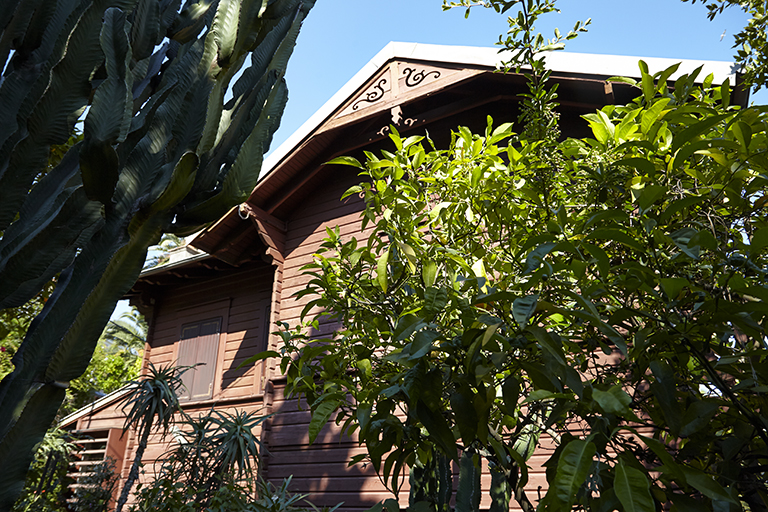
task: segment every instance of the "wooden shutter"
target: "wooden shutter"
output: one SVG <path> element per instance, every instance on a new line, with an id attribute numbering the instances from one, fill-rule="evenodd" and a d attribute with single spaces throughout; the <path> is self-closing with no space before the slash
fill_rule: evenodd
<path id="1" fill-rule="evenodd" d="M 213 388 L 216 370 L 221 318 L 216 318 L 190 324 L 185 324 L 182 329 L 177 358 L 179 366 L 191 366 L 201 363 L 205 363 L 188 370 L 183 376 L 183 382 L 186 389 L 182 389 L 179 396 L 180 400 L 193 401 L 208 399 L 212 397 Z"/>

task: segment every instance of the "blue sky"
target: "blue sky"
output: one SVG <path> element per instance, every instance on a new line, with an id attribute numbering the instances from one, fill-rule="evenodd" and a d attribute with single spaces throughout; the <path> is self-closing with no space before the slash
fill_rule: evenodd
<path id="1" fill-rule="evenodd" d="M 499 15 L 489 9 L 474 8 L 468 20 L 462 10 L 441 11 L 441 0 L 318 0 L 303 26 L 286 76 L 290 93 L 288 105 L 271 149 L 275 148 L 300 126 L 380 50 L 390 41 L 475 46 L 492 46 L 507 29 L 506 15 Z M 588 32 L 569 42 L 565 51 L 588 53 L 690 59 L 733 61 L 733 37 L 744 25 L 748 17 L 741 11 L 730 9 L 710 22 L 703 4 L 684 3 L 679 0 L 559 0 L 558 5 L 562 12 L 548 15 L 541 19 L 537 30 L 551 38 L 555 26 L 566 32 L 578 20 L 593 19 Z M 757 101 L 764 103 L 766 96 L 762 93 Z"/>

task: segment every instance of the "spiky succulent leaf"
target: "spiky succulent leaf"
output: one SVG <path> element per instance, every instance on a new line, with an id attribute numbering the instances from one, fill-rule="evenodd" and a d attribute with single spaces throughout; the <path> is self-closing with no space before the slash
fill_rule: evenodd
<path id="1" fill-rule="evenodd" d="M 180 232 L 189 232 L 190 227 L 202 225 L 207 218 L 217 218 L 224 214 L 232 205 L 246 200 L 255 185 L 259 175 L 253 174 L 253 169 L 260 169 L 264 153 L 268 147 L 268 142 L 277 127 L 279 120 L 278 112 L 282 112 L 287 101 L 287 88 L 283 79 L 272 90 L 253 131 L 243 144 L 232 167 L 227 174 L 221 191 L 215 195 L 183 213 L 171 228 Z"/>
<path id="2" fill-rule="evenodd" d="M 196 153 L 189 151 L 183 155 L 174 168 L 171 179 L 167 186 L 149 209 L 150 213 L 155 213 L 163 211 L 169 211 L 179 203 L 192 189 L 199 162 L 199 158 Z"/>
<path id="3" fill-rule="evenodd" d="M 56 412 L 65 395 L 64 387 L 51 384 L 40 386 L 34 392 L 19 416 L 15 420 L 13 430 L 0 441 L 0 460 L 4 461 L 3 471 L 4 475 L 13 475 L 21 472 L 25 473 L 34 459 L 34 451 L 30 450 L 29 446 L 33 447 L 42 441 L 50 425 L 50 419 Z M 24 485 L 24 480 L 17 480 L 8 485 L 0 485 L 0 510 L 10 510 Z"/>
<path id="4" fill-rule="evenodd" d="M 109 142 L 111 144 L 124 141 L 130 127 L 133 113 L 132 94 L 133 76 L 128 71 L 133 54 L 129 36 L 129 26 L 125 13 L 115 8 L 110 8 L 105 13 L 100 39 L 100 45 L 104 54 L 107 77 L 98 87 L 94 93 L 93 100 L 85 121 L 85 141 L 93 140 Z"/>
<path id="5" fill-rule="evenodd" d="M 59 399 L 49 397 L 38 407 L 35 383 L 66 383 L 84 371 L 99 335 L 116 302 L 138 277 L 148 246 L 155 244 L 177 214 L 197 209 L 194 220 L 196 227 L 211 221 L 249 193 L 259 172 L 260 161 L 279 119 L 287 95 L 282 76 L 300 24 L 313 2 L 256 0 L 230 1 L 189 0 L 180 11 L 180 0 L 60 0 L 56 2 L 21 0 L 12 13 L 0 12 L 10 23 L 0 25 L 0 56 L 10 40 L 30 50 L 28 55 L 18 55 L 6 67 L 0 90 L 0 189 L 4 192 L 0 208 L 0 296 L 12 304 L 29 297 L 45 281 L 58 272 L 57 286 L 13 358 L 15 369 L 0 384 L 0 446 L 13 446 L 15 453 L 32 453 L 32 437 L 19 435 L 18 411 L 36 410 L 40 424 L 52 421 Z M 82 142 L 71 149 L 55 169 L 45 174 L 49 145 L 67 140 L 76 120 L 90 103 Z M 0 486 L 11 494 L 23 480 L 26 467 L 9 464 L 10 451 L 0 449 L 0 467 L 10 468 Z M 234 89 L 238 97 L 233 104 L 223 105 L 229 84 L 252 51 L 262 44 L 251 60 L 257 71 L 246 71 Z M 222 123 L 219 114 L 226 109 L 228 120 Z"/>
<path id="6" fill-rule="evenodd" d="M 58 272 L 72 260 L 77 249 L 93 231 L 100 226 L 103 220 L 99 203 L 88 200 L 82 187 L 64 190 L 57 198 L 59 202 L 54 203 L 45 222 L 30 226 L 29 230 L 13 236 L 5 237 L 0 242 L 0 269 L 7 277 L 0 282 L 0 307 L 15 307 L 24 303 Z M 31 280 L 32 287 L 27 294 L 18 288 L 25 287 Z"/>
<path id="7" fill-rule="evenodd" d="M 156 0 L 139 0 L 132 17 L 131 24 L 131 39 L 133 47 L 134 58 L 138 61 L 150 57 L 156 46 L 162 40 L 160 17 L 160 3 Z"/>

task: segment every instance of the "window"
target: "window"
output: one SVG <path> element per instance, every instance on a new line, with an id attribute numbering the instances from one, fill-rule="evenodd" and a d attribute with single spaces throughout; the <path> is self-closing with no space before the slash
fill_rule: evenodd
<path id="1" fill-rule="evenodd" d="M 177 361 L 179 366 L 190 366 L 199 365 L 185 372 L 182 378 L 185 389 L 180 390 L 179 399 L 185 401 L 209 400 L 212 396 L 217 363 L 217 356 L 219 348 L 219 335 L 221 328 L 221 318 L 215 318 L 193 323 L 184 324 L 181 329 L 181 339 L 179 343 Z"/>

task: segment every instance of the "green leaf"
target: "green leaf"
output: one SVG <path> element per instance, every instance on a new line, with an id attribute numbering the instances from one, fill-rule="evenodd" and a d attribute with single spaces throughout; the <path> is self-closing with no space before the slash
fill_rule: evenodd
<path id="1" fill-rule="evenodd" d="M 629 247 L 641 252 L 645 251 L 644 246 L 637 241 L 637 240 L 621 230 L 613 228 L 598 228 L 591 232 L 587 237 L 587 239 L 600 239 L 618 242 Z"/>
<path id="2" fill-rule="evenodd" d="M 736 139 L 741 146 L 741 151 L 745 153 L 749 152 L 749 148 L 751 141 L 752 135 L 752 131 L 750 125 L 743 121 L 738 121 L 731 126 L 731 129 Z"/>
<path id="3" fill-rule="evenodd" d="M 697 136 L 710 130 L 716 125 L 725 119 L 734 115 L 734 114 L 729 113 L 717 115 L 706 116 L 701 120 L 689 126 L 674 136 L 673 143 L 670 150 L 673 154 L 685 144 Z"/>
<path id="4" fill-rule="evenodd" d="M 543 389 L 537 389 L 529 393 L 526 397 L 522 404 L 524 404 L 536 401 L 553 398 L 557 395 L 550 391 Z"/>
<path id="5" fill-rule="evenodd" d="M 356 364 L 357 368 L 361 371 L 364 378 L 369 380 L 372 376 L 372 367 L 370 359 L 359 359 Z"/>
<path id="6" fill-rule="evenodd" d="M 520 392 L 520 381 L 515 377 L 511 375 L 506 378 L 502 384 L 502 395 L 506 409 L 504 413 L 511 415 L 516 410 Z"/>
<path id="7" fill-rule="evenodd" d="M 722 105 L 724 107 L 728 107 L 730 103 L 730 81 L 729 77 L 726 77 L 720 88 Z"/>
<path id="8" fill-rule="evenodd" d="M 672 74 L 676 72 L 680 65 L 679 62 L 670 66 L 661 72 L 656 74 L 657 78 L 657 90 L 663 94 L 669 93 L 666 89 L 666 81 Z M 696 73 L 698 74 L 698 70 Z"/>
<path id="9" fill-rule="evenodd" d="M 465 446 L 469 446 L 476 438 L 478 425 L 478 419 L 476 411 L 473 404 L 472 392 L 470 386 L 463 386 L 452 394 L 450 399 L 451 407 L 454 413 L 454 418 L 463 442 Z"/>
<path id="10" fill-rule="evenodd" d="M 438 288 L 430 287 L 425 290 L 424 308 L 425 312 L 432 315 L 440 313 L 446 306 L 448 302 L 448 291 L 443 287 Z"/>
<path id="11" fill-rule="evenodd" d="M 699 246 L 703 248 L 707 249 L 711 251 L 718 251 L 718 242 L 717 240 L 708 229 L 702 229 L 689 239 L 687 246 L 690 248 L 693 248 Z"/>
<path id="12" fill-rule="evenodd" d="M 342 399 L 335 394 L 324 395 L 319 399 L 320 403 L 313 404 L 313 408 L 312 415 L 309 426 L 309 443 L 313 444 L 322 429 L 327 423 L 331 416 L 342 402 Z"/>
<path id="13" fill-rule="evenodd" d="M 700 512 L 704 510 L 709 510 L 709 506 L 705 499 L 696 499 L 680 493 L 675 493 L 674 498 L 670 501 L 672 502 L 671 512 Z M 712 507 L 713 511 L 718 509 Z"/>
<path id="14" fill-rule="evenodd" d="M 518 324 L 520 329 L 524 329 L 530 319 L 533 315 L 535 313 L 538 299 L 538 294 L 535 294 L 515 299 L 513 303 L 513 317 Z"/>
<path id="15" fill-rule="evenodd" d="M 688 163 L 689 167 L 683 167 L 689 157 L 695 153 L 711 149 L 715 145 L 710 139 L 704 139 L 691 142 L 683 145 L 676 153 L 672 166 L 673 169 L 684 168 L 687 173 L 702 181 L 706 181 L 706 179 L 696 168 L 696 160 Z"/>
<path id="16" fill-rule="evenodd" d="M 397 245 L 403 255 L 405 255 L 409 268 L 411 272 L 415 272 L 416 268 L 416 264 L 418 260 L 414 250 L 409 244 L 397 241 Z"/>
<path id="17" fill-rule="evenodd" d="M 605 81 L 609 82 L 624 83 L 634 86 L 637 86 L 637 81 L 631 78 L 619 76 L 614 76 L 609 78 Z"/>
<path id="18" fill-rule="evenodd" d="M 704 201 L 706 198 L 702 196 L 694 196 L 692 197 L 687 197 L 670 202 L 664 210 L 659 216 L 659 223 L 665 223 L 677 213 L 685 209 L 696 205 Z"/>
<path id="19" fill-rule="evenodd" d="M 671 100 L 671 98 L 661 98 L 654 102 L 653 105 L 642 114 L 641 123 L 641 130 L 643 134 L 647 134 L 653 125 L 659 118 L 664 109 Z"/>
<path id="20" fill-rule="evenodd" d="M 690 246 L 689 242 L 697 233 L 697 231 L 691 228 L 681 228 L 672 233 L 668 234 L 678 248 L 684 253 L 695 260 L 699 259 L 699 246 Z"/>
<path id="21" fill-rule="evenodd" d="M 768 247 L 768 227 L 764 227 L 757 230 L 753 235 L 750 241 L 750 253 L 756 255 L 760 253 L 764 248 Z"/>
<path id="22" fill-rule="evenodd" d="M 530 326 L 526 329 L 532 333 L 543 349 L 552 356 L 554 357 L 557 362 L 562 366 L 566 366 L 566 360 L 563 351 L 562 342 L 556 341 L 550 332 L 543 328 L 536 326 Z"/>
<path id="23" fill-rule="evenodd" d="M 640 438 L 654 453 L 662 463 L 660 470 L 674 479 L 683 479 L 683 474 L 680 466 L 676 463 L 667 446 L 660 441 L 651 437 L 641 436 Z"/>
<path id="24" fill-rule="evenodd" d="M 626 465 L 620 460 L 616 467 L 616 475 L 614 485 L 616 495 L 621 503 L 625 512 L 655 512 L 656 508 L 652 497 L 650 493 L 650 485 L 644 473 L 637 469 Z"/>
<path id="25" fill-rule="evenodd" d="M 680 294 L 683 288 L 691 286 L 688 280 L 684 278 L 661 278 L 660 281 L 662 287 L 668 298 L 672 301 L 676 300 Z"/>
<path id="26" fill-rule="evenodd" d="M 427 325 L 427 322 L 413 314 L 407 314 L 400 317 L 394 330 L 393 335 L 395 341 L 400 341 L 408 338 L 415 332 Z"/>
<path id="27" fill-rule="evenodd" d="M 678 436 L 681 426 L 682 415 L 676 394 L 676 384 L 673 370 L 667 363 L 656 361 L 652 361 L 649 366 L 656 380 L 651 385 L 651 390 L 653 395 L 659 403 L 663 415 L 669 425 L 671 434 L 676 437 Z"/>
<path id="28" fill-rule="evenodd" d="M 525 267 L 523 271 L 523 275 L 531 273 L 539 268 L 544 258 L 557 244 L 552 242 L 546 243 L 539 246 L 528 254 L 526 258 Z"/>
<path id="29" fill-rule="evenodd" d="M 599 389 L 595 388 L 592 393 L 593 398 L 606 413 L 621 415 L 632 414 L 628 407 L 632 401 L 631 397 L 622 389 L 620 385 L 616 385 L 611 387 L 608 391 L 603 391 Z"/>
<path id="30" fill-rule="evenodd" d="M 589 474 L 596 451 L 596 445 L 590 441 L 574 439 L 565 446 L 559 456 L 555 477 L 545 499 L 551 500 L 553 504 L 561 505 L 556 510 L 570 510 L 579 489 L 585 482 Z"/>
<path id="31" fill-rule="evenodd" d="M 651 175 L 656 172 L 655 165 L 650 161 L 644 158 L 633 157 L 615 161 L 615 165 L 621 165 L 631 167 L 636 169 L 644 173 Z"/>
<path id="32" fill-rule="evenodd" d="M 650 207 L 660 199 L 663 198 L 667 191 L 667 187 L 660 185 L 653 185 L 651 184 L 644 187 L 638 198 L 637 203 L 641 210 L 641 214 L 645 213 Z"/>
<path id="33" fill-rule="evenodd" d="M 454 436 L 447 424 L 445 419 L 439 411 L 434 411 L 427 406 L 422 400 L 418 400 L 415 410 L 417 418 L 425 427 L 431 438 L 444 454 L 453 460 L 457 460 L 458 458 Z"/>
<path id="34" fill-rule="evenodd" d="M 400 512 L 400 509 L 398 501 L 390 498 L 384 501 L 384 506 L 387 510 L 387 512 Z"/>
<path id="35" fill-rule="evenodd" d="M 362 192 L 363 189 L 360 185 L 356 185 L 351 187 L 345 191 L 341 198 L 342 200 L 352 195 L 358 194 Z"/>
<path id="36" fill-rule="evenodd" d="M 435 284 L 437 273 L 437 263 L 431 260 L 423 263 L 422 268 L 422 277 L 425 287 L 430 288 Z"/>
<path id="37" fill-rule="evenodd" d="M 414 335 L 414 340 L 410 345 L 410 354 L 409 359 L 414 360 L 418 359 L 430 352 L 433 342 L 440 337 L 440 333 L 429 329 L 425 329 L 418 332 Z"/>
<path id="38" fill-rule="evenodd" d="M 656 89 L 654 84 L 653 77 L 649 74 L 643 71 L 641 79 L 641 86 L 646 104 L 650 104 L 655 94 Z"/>
<path id="39" fill-rule="evenodd" d="M 682 421 L 682 426 L 680 432 L 680 437 L 687 437 L 701 430 L 704 426 L 708 425 L 713 417 L 719 411 L 719 403 L 709 400 L 699 400 L 692 403 L 683 416 Z"/>
<path id="40" fill-rule="evenodd" d="M 385 294 L 387 292 L 388 284 L 388 280 L 387 267 L 390 254 L 390 249 L 388 248 L 385 252 L 381 254 L 377 260 L 377 281 L 380 287 Z"/>
<path id="41" fill-rule="evenodd" d="M 583 241 L 582 246 L 596 261 L 597 267 L 601 277 L 604 279 L 608 277 L 610 272 L 610 261 L 606 252 L 601 248 L 593 244 L 592 244 Z"/>
<path id="42" fill-rule="evenodd" d="M 683 472 L 685 476 L 686 482 L 707 497 L 713 500 L 725 501 L 734 504 L 738 504 L 719 483 L 714 480 L 708 475 L 702 471 L 688 466 L 683 466 Z"/>

